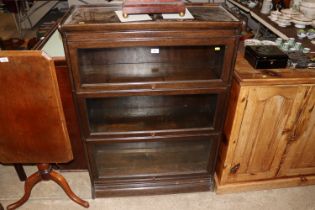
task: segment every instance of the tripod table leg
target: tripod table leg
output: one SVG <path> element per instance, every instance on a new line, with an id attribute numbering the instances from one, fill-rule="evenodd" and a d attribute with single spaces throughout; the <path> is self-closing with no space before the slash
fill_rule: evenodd
<path id="1" fill-rule="evenodd" d="M 7 208 L 8 210 L 12 210 L 17 208 L 24 204 L 29 198 L 31 193 L 32 188 L 39 182 L 43 179 L 42 178 L 38 171 L 37 172 L 33 174 L 26 179 L 24 187 L 24 194 L 22 198 L 16 202 L 7 206 Z"/>
<path id="2" fill-rule="evenodd" d="M 54 181 L 63 189 L 70 199 L 82 206 L 86 208 L 90 207 L 88 202 L 83 200 L 73 193 L 73 192 L 69 186 L 67 182 L 63 176 L 54 171 L 52 171 L 48 174 L 50 175 L 50 179 Z"/>

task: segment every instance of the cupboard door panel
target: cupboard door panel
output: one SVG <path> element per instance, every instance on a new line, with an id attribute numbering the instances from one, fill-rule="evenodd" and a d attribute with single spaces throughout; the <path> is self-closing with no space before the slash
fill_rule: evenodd
<path id="1" fill-rule="evenodd" d="M 280 171 L 279 176 L 289 176 L 300 175 L 315 174 L 315 88 L 313 87 L 308 89 L 306 96 L 304 98 L 302 107 L 301 114 L 297 116 L 296 122 L 293 131 L 292 131 L 289 139 L 287 148 L 283 163 Z"/>
<path id="2" fill-rule="evenodd" d="M 278 172 L 282 154 L 284 153 L 286 147 L 288 131 L 291 129 L 297 109 L 303 95 L 303 88 L 281 86 L 279 87 L 261 87 L 255 88 L 251 87 L 250 89 L 242 88 L 240 95 L 243 96 L 242 91 L 248 91 L 247 97 L 240 100 L 245 100 L 245 105 L 240 104 L 236 109 L 235 113 L 240 116 L 235 117 L 234 121 L 239 121 L 240 123 L 234 125 L 231 132 L 229 144 L 232 144 L 228 153 L 234 154 L 224 163 L 227 167 L 224 169 L 222 182 L 231 182 L 246 181 L 270 178 L 275 176 Z"/>

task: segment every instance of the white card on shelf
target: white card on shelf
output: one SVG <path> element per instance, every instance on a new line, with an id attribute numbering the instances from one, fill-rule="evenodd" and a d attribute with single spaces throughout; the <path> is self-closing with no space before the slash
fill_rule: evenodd
<path id="1" fill-rule="evenodd" d="M 0 57 L 0 61 L 1 63 L 5 62 L 9 62 L 9 61 L 8 57 Z"/>
<path id="2" fill-rule="evenodd" d="M 187 8 L 186 7 L 185 14 L 184 16 L 181 16 L 177 13 L 166 14 L 162 14 L 163 19 L 194 19 L 194 18 Z"/>
<path id="3" fill-rule="evenodd" d="M 136 14 L 128 15 L 128 17 L 126 18 L 123 17 L 122 12 L 123 11 L 115 11 L 116 14 L 121 22 L 127 22 L 144 21 L 148 21 L 153 19 L 147 14 Z"/>

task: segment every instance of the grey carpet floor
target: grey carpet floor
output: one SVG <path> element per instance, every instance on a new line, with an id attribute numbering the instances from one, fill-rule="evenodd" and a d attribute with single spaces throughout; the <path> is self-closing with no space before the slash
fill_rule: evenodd
<path id="1" fill-rule="evenodd" d="M 76 194 L 90 202 L 90 209 L 93 210 L 184 210 L 315 210 L 315 186 L 299 187 L 269 190 L 241 193 L 218 195 L 212 192 L 202 192 L 152 196 L 136 196 L 128 197 L 106 198 L 91 199 L 91 192 L 89 178 L 87 172 L 62 172 L 62 174 L 67 180 L 72 189 Z M 85 209 L 70 201 L 61 189 L 53 182 L 42 182 L 34 187 L 29 201 L 18 209 L 25 210 L 68 210 Z M 0 165 L 0 202 L 5 206 L 15 201 L 21 197 L 23 193 L 23 184 L 18 178 L 13 167 Z M 29 166 L 25 167 L 27 175 L 32 174 L 37 168 Z"/>

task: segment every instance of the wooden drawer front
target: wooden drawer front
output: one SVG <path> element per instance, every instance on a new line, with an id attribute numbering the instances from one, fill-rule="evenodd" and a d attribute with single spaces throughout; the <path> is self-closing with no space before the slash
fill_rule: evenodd
<path id="1" fill-rule="evenodd" d="M 209 174 L 212 172 L 214 165 L 214 161 L 208 161 L 214 159 L 217 145 L 216 136 L 192 136 L 191 137 L 169 138 L 160 138 L 150 139 L 134 142 L 127 141 L 125 142 L 112 142 L 106 143 L 105 141 L 94 143 L 89 142 L 88 146 L 91 164 L 93 168 L 92 170 L 96 179 L 108 178 L 112 179 L 121 178 L 132 178 L 182 175 L 205 174 Z"/>
<path id="2" fill-rule="evenodd" d="M 221 116 L 224 116 L 224 107 L 221 102 L 225 97 L 225 93 L 201 93 L 199 94 L 188 94 L 182 95 L 178 94 L 166 95 L 138 95 L 115 97 L 84 97 L 80 99 L 80 106 L 82 110 L 87 110 L 81 112 L 84 120 L 85 136 L 88 137 L 94 136 L 98 137 L 103 135 L 126 134 L 139 133 L 146 134 L 180 131 L 194 131 L 199 130 L 218 131 L 222 120 Z"/>
<path id="3" fill-rule="evenodd" d="M 157 88 L 170 88 L 174 87 L 179 88 L 202 87 L 226 85 L 230 77 L 230 70 L 233 64 L 234 48 L 234 39 L 223 40 L 213 41 L 205 40 L 195 45 L 187 45 L 188 40 L 168 43 L 167 41 L 162 40 L 158 42 L 139 42 L 134 46 L 122 41 L 114 44 L 103 42 L 81 46 L 77 43 L 70 47 L 71 60 L 76 87 L 78 91 L 93 89 L 113 90 L 114 89 L 133 89 L 138 88 L 143 89 L 152 88 L 152 84 L 155 84 Z M 231 47 L 227 48 L 228 44 Z"/>

